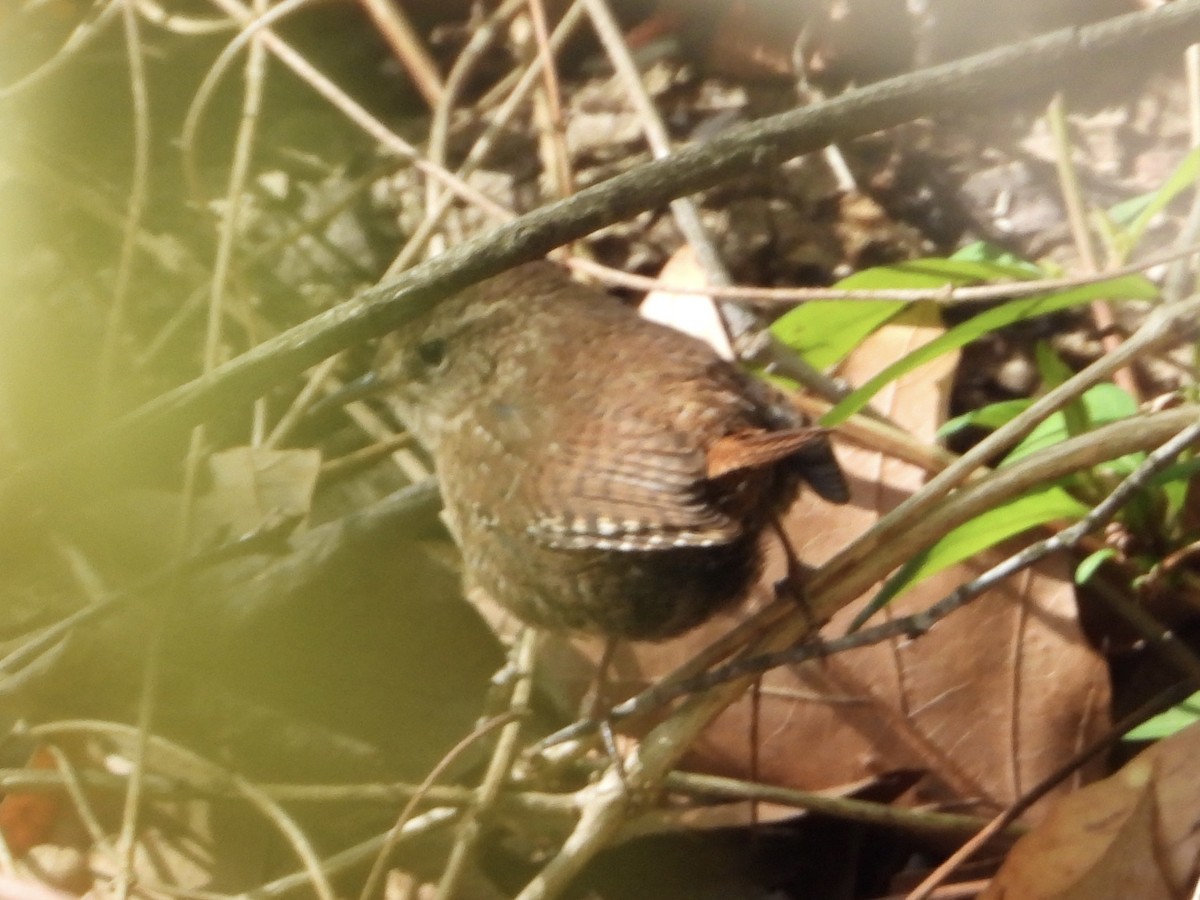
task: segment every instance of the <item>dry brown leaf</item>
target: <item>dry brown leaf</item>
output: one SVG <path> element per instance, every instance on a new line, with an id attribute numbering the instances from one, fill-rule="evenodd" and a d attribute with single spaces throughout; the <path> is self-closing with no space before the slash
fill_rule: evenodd
<path id="1" fill-rule="evenodd" d="M 255 447 L 237 447 L 213 455 L 209 460 L 213 478 L 212 502 L 221 524 L 236 535 L 249 533 L 276 519 L 301 519 L 308 515 L 320 467 L 320 451 L 309 449 L 274 450 Z"/>
<path id="2" fill-rule="evenodd" d="M 1059 801 L 1037 828 L 1017 843 L 981 900 L 1127 900 L 1178 900 L 1189 896 L 1200 873 L 1200 726 L 1194 725 L 1144 751 L 1114 775 Z"/>

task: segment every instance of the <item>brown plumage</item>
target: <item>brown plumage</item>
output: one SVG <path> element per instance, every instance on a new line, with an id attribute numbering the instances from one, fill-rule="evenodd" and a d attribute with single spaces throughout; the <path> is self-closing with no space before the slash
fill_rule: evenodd
<path id="1" fill-rule="evenodd" d="M 609 296 L 574 282 L 556 265 L 536 263 L 519 267 L 444 301 L 426 318 L 397 333 L 385 375 L 394 381 L 396 412 L 433 457 L 444 495 L 448 523 L 463 554 L 466 579 L 528 622 L 555 629 L 576 629 L 638 639 L 661 639 L 681 633 L 747 593 L 760 571 L 762 533 L 772 516 L 792 502 L 803 480 L 831 502 L 846 502 L 847 488 L 824 431 L 812 428 L 779 392 L 718 357 L 705 343 L 646 320 Z"/>

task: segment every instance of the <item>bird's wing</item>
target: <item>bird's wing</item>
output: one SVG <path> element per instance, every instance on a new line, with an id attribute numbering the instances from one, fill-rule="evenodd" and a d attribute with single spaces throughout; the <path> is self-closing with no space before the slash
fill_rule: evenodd
<path id="1" fill-rule="evenodd" d="M 577 433 L 552 439 L 537 456 L 541 462 L 526 473 L 522 491 L 533 514 L 525 525 L 529 534 L 549 546 L 569 549 L 636 550 L 711 546 L 729 543 L 743 535 L 741 525 L 714 505 L 703 449 L 691 445 L 681 434 L 655 427 L 634 418 L 617 421 L 593 420 L 583 423 Z"/>

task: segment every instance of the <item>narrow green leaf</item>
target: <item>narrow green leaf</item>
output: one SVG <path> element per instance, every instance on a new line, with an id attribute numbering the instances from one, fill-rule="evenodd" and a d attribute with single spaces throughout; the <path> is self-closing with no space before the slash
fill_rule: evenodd
<path id="1" fill-rule="evenodd" d="M 878 391 L 892 381 L 945 353 L 958 349 L 986 333 L 1016 322 L 1068 308 L 1102 298 L 1152 298 L 1158 293 L 1154 285 L 1142 276 L 1125 276 L 1070 290 L 1043 296 L 1012 301 L 966 321 L 893 364 L 839 403 L 822 418 L 822 424 L 829 426 L 840 424 L 867 404 Z"/>
<path id="2" fill-rule="evenodd" d="M 1053 390 L 1071 378 L 1074 373 L 1046 341 L 1038 340 L 1035 346 L 1035 354 L 1038 368 L 1042 378 L 1044 391 Z M 1087 409 L 1082 398 L 1077 398 L 1061 408 L 1057 415 L 1064 425 L 1067 435 L 1072 436 L 1082 434 L 1089 430 Z"/>
<path id="3" fill-rule="evenodd" d="M 1135 741 L 1156 740 L 1170 736 L 1200 720 L 1200 691 L 1176 706 L 1150 719 L 1124 735 L 1124 740 Z"/>
<path id="4" fill-rule="evenodd" d="M 907 303 L 896 301 L 864 302 L 860 301 L 816 301 L 807 302 L 781 317 L 771 327 L 772 333 L 783 343 L 798 352 L 809 364 L 819 369 L 825 369 L 839 362 L 868 336 L 906 308 Z"/>
<path id="5" fill-rule="evenodd" d="M 1128 418 L 1137 412 L 1137 403 L 1128 393 L 1113 384 L 1101 383 L 1086 391 L 1080 399 L 1086 420 L 1086 430 Z M 1006 456 L 1000 466 L 1007 465 L 1082 432 L 1077 428 L 1072 430 L 1067 416 L 1061 411 L 1053 414 L 1038 424 L 1031 433 Z"/>
<path id="6" fill-rule="evenodd" d="M 1047 342 L 1040 340 L 1035 343 L 1035 358 L 1044 389 L 1048 391 L 1059 386 L 1075 374 Z"/>
<path id="7" fill-rule="evenodd" d="M 1186 506 L 1190 488 L 1188 482 L 1178 481 L 1173 481 L 1166 484 L 1161 488 L 1165 502 L 1165 507 L 1161 519 L 1162 525 L 1160 526 L 1165 533 L 1170 533 Z"/>
<path id="8" fill-rule="evenodd" d="M 1164 485 L 1174 482 L 1189 482 L 1195 475 L 1200 474 L 1200 458 L 1194 458 L 1184 461 L 1176 462 L 1160 472 L 1152 479 L 1151 483 L 1157 485 Z"/>
<path id="9" fill-rule="evenodd" d="M 1136 246 L 1154 217 L 1164 209 L 1182 191 L 1192 188 L 1200 175 L 1200 147 L 1189 152 L 1162 185 L 1147 198 L 1147 202 L 1138 210 L 1128 225 L 1127 229 L 1131 246 Z M 1119 223 L 1131 207 L 1125 207 L 1134 201 L 1127 201 L 1110 210 L 1110 216 Z"/>
<path id="10" fill-rule="evenodd" d="M 814 367 L 823 369 L 836 364 L 873 332 L 884 325 L 907 306 L 907 301 L 810 301 L 785 314 L 773 324 L 771 329 L 776 338 L 797 352 Z M 1003 280 L 1025 280 L 1038 276 L 1038 271 L 1027 266 L 979 260 L 927 258 L 870 268 L 853 274 L 838 282 L 834 287 L 847 290 L 925 290 Z"/>
<path id="11" fill-rule="evenodd" d="M 983 262 L 1006 267 L 1024 273 L 1024 277 L 1035 278 L 1044 277 L 1045 273 L 1038 266 L 1022 259 L 1009 251 L 983 241 L 975 241 L 961 248 L 952 255 L 952 260 Z"/>
<path id="12" fill-rule="evenodd" d="M 1077 565 L 1074 579 L 1076 584 L 1085 584 L 1095 573 L 1105 561 L 1116 556 L 1116 551 L 1110 547 L 1105 547 L 1091 553 Z"/>
<path id="13" fill-rule="evenodd" d="M 853 631 L 898 594 L 937 572 L 988 549 L 1005 540 L 1035 527 L 1061 519 L 1076 520 L 1087 514 L 1089 509 L 1061 488 L 1052 486 L 1021 496 L 999 507 L 984 512 L 945 535 L 936 543 L 903 566 L 881 589 L 850 627 Z"/>
<path id="14" fill-rule="evenodd" d="M 874 267 L 857 272 L 838 282 L 836 287 L 849 290 L 893 290 L 928 289 L 984 283 L 989 281 L 1030 280 L 1041 276 L 1039 271 L 1026 265 L 1015 265 L 975 259 L 928 257 Z"/>
<path id="15" fill-rule="evenodd" d="M 936 435 L 939 439 L 943 439 L 963 429 L 971 426 L 993 430 L 1002 426 L 1028 408 L 1033 403 L 1031 399 L 1022 398 L 994 403 L 951 419 L 939 428 Z"/>
<path id="16" fill-rule="evenodd" d="M 953 530 L 926 551 L 922 563 L 913 573 L 914 582 L 983 551 L 1007 539 L 1030 529 L 1056 520 L 1081 518 L 1089 512 L 1089 508 L 1062 489 L 1054 486 L 1018 497 L 1001 506 L 983 513 Z"/>
<path id="17" fill-rule="evenodd" d="M 1175 463 L 1158 473 L 1151 481 L 1151 485 L 1161 490 L 1165 499 L 1166 508 L 1162 515 L 1163 529 L 1164 533 L 1170 533 L 1186 506 L 1193 478 L 1200 472 L 1200 458 L 1193 457 Z"/>
<path id="18" fill-rule="evenodd" d="M 891 576 L 886 580 L 877 593 L 855 617 L 848 626 L 846 634 L 850 634 L 859 630 L 866 622 L 887 605 L 899 594 L 901 590 L 913 583 L 913 574 L 924 558 L 919 555 L 905 563 Z"/>

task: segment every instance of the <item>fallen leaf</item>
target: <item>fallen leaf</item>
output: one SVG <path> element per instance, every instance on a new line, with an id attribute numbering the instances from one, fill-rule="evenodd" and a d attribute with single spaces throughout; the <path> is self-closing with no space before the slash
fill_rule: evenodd
<path id="1" fill-rule="evenodd" d="M 276 519 L 304 519 L 309 512 L 321 462 L 320 451 L 308 449 L 274 450 L 256 447 L 237 447 L 213 455 L 209 460 L 213 478 L 212 501 L 221 522 L 234 535 L 247 534 Z"/>
<path id="2" fill-rule="evenodd" d="M 1188 896 L 1196 881 L 1200 858 L 1200 728 L 1194 725 L 1142 752 L 1115 774 L 1058 801 L 1040 825 L 1014 845 L 1003 866 L 980 900 L 1062 900 L 1177 900 Z"/>

